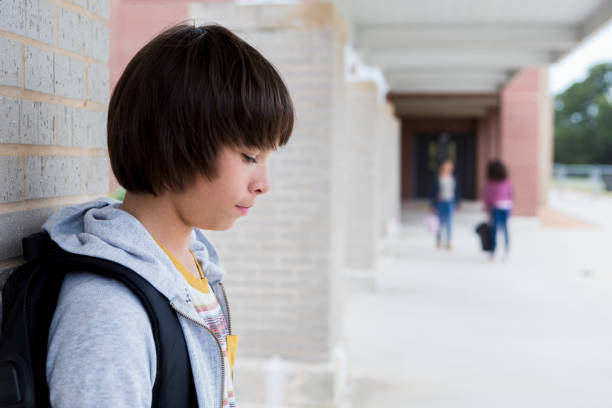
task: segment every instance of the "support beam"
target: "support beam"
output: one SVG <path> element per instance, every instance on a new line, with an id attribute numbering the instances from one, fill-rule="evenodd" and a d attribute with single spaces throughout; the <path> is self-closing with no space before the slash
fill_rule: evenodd
<path id="1" fill-rule="evenodd" d="M 397 51 L 408 48 L 417 49 L 444 49 L 459 47 L 463 50 L 484 49 L 547 50 L 565 51 L 575 46 L 579 40 L 579 27 L 571 24 L 550 24 L 546 25 L 529 23 L 501 24 L 463 24 L 396 24 L 392 25 L 364 24 L 358 25 L 355 31 L 356 40 L 355 45 L 358 50 L 393 50 Z"/>
<path id="2" fill-rule="evenodd" d="M 389 70 L 385 71 L 385 77 L 391 88 L 398 92 L 415 93 L 415 92 L 436 93 L 496 93 L 512 76 L 514 72 L 496 69 L 486 70 L 449 70 L 445 69 L 431 70 L 418 70 Z"/>
<path id="3" fill-rule="evenodd" d="M 412 69 L 408 70 L 404 69 L 389 69 L 384 71 L 385 78 L 402 79 L 409 79 L 423 81 L 438 80 L 436 79 L 445 78 L 455 81 L 459 81 L 479 79 L 486 80 L 493 82 L 502 82 L 506 81 L 514 75 L 516 71 L 501 69 L 451 69 L 440 68 L 436 69 Z"/>
<path id="4" fill-rule="evenodd" d="M 532 66 L 545 65 L 551 62 L 553 57 L 549 51 L 538 52 L 534 51 L 523 51 L 500 49 L 466 51 L 462 49 L 450 49 L 415 50 L 411 49 L 399 51 L 374 51 L 363 56 L 371 66 L 377 66 L 384 70 L 391 69 L 436 69 L 443 67 L 450 69 L 519 69 Z"/>
<path id="5" fill-rule="evenodd" d="M 396 115 L 400 117 L 410 116 L 429 117 L 482 117 L 486 115 L 486 112 L 498 105 L 498 95 L 473 95 L 459 94 L 452 96 L 447 94 L 443 95 L 433 95 L 419 94 L 405 95 L 393 93 L 389 95 L 389 100 L 394 104 Z"/>
<path id="6" fill-rule="evenodd" d="M 491 93 L 498 92 L 503 85 L 499 83 L 481 82 L 476 81 L 472 82 L 455 83 L 445 82 L 434 83 L 404 82 L 388 81 L 390 88 L 394 90 L 394 92 L 411 93 L 437 94 L 441 93 L 454 94 L 477 93 Z"/>
<path id="7" fill-rule="evenodd" d="M 434 108 L 416 107 L 406 108 L 399 104 L 398 103 L 397 108 L 398 113 L 401 113 L 402 117 L 434 118 L 481 118 L 486 116 L 486 109 L 477 107 L 467 107 L 445 108 L 444 107 Z"/>

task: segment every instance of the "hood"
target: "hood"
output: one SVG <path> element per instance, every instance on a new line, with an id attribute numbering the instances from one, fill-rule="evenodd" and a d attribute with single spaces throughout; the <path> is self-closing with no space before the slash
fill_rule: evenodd
<path id="1" fill-rule="evenodd" d="M 67 252 L 101 258 L 119 263 L 131 269 L 143 277 L 170 300 L 179 296 L 184 297 L 186 283 L 179 272 L 175 270 L 171 261 L 140 222 L 130 214 L 120 209 L 121 202 L 110 198 L 101 198 L 96 200 L 68 207 L 51 216 L 42 227 L 59 246 Z M 224 274 L 216 250 L 200 230 L 196 228 L 192 231 L 190 247 L 201 265 L 203 271 L 211 286 L 222 280 Z"/>

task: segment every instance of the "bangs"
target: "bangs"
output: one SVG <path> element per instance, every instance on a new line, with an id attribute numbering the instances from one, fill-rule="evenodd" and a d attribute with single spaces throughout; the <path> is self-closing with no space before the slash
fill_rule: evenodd
<path id="1" fill-rule="evenodd" d="M 287 143 L 292 133 L 294 122 L 294 107 L 289 93 L 279 73 L 257 50 L 243 42 L 234 42 L 230 45 L 215 41 L 207 48 L 211 54 L 224 55 L 224 58 L 216 58 L 211 55 L 209 61 L 209 76 L 224 79 L 208 83 L 203 93 L 210 93 L 208 98 L 204 98 L 201 107 L 201 117 L 207 118 L 200 132 L 222 136 L 226 144 L 264 150 L 273 150 Z"/>

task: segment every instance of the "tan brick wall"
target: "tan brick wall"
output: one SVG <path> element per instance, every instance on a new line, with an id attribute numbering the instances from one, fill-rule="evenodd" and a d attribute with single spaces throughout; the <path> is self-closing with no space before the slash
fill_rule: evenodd
<path id="1" fill-rule="evenodd" d="M 342 170 L 345 163 L 342 150 L 346 143 L 343 134 L 342 89 L 344 28 L 330 4 L 312 3 L 256 6 L 225 4 L 200 4 L 190 6 L 190 14 L 199 23 L 215 22 L 225 25 L 260 50 L 278 69 L 289 87 L 296 109 L 296 126 L 290 143 L 271 156 L 270 163 L 271 192 L 259 198 L 253 210 L 229 231 L 208 234 L 218 249 L 228 275 L 226 284 L 232 305 L 234 326 L 241 337 L 236 370 L 236 395 L 244 403 L 264 403 L 265 360 L 276 354 L 292 363 L 285 406 L 332 406 L 337 390 L 332 352 L 340 339 L 342 294 L 343 209 L 346 185 Z"/>
<path id="2" fill-rule="evenodd" d="M 539 188 L 538 207 L 546 207 L 548 200 L 548 190 L 552 174 L 553 158 L 554 123 L 553 100 L 553 96 L 549 91 L 549 67 L 540 67 L 539 72 L 540 78 L 538 91 L 540 100 L 539 132 L 538 136 L 539 142 L 538 173 L 539 173 Z"/>
<path id="3" fill-rule="evenodd" d="M 380 136 L 378 124 L 377 87 L 374 82 L 352 82 L 347 84 L 345 100 L 345 131 L 349 140 L 346 152 L 349 163 L 349 185 L 346 208 L 347 225 L 346 232 L 346 244 L 345 263 L 346 267 L 352 270 L 369 270 L 374 269 L 377 233 L 378 187 L 378 164 L 381 157 L 378 153 Z"/>
<path id="4" fill-rule="evenodd" d="M 109 34 L 108 30 L 109 0 L 31 0 L 4 1 L 0 13 L 0 171 L 0 271 L 7 271 L 21 262 L 20 238 L 37 230 L 47 217 L 61 207 L 107 193 L 109 168 L 106 150 L 106 112 L 109 95 L 108 76 Z"/>
<path id="5" fill-rule="evenodd" d="M 378 109 L 378 127 L 377 131 L 379 135 L 378 140 L 379 145 L 378 150 L 378 180 L 376 184 L 378 187 L 377 197 L 378 203 L 378 238 L 386 238 L 399 228 L 400 216 L 400 136 L 399 120 L 395 117 L 393 105 L 387 102 Z"/>
<path id="6" fill-rule="evenodd" d="M 217 22 L 228 27 L 259 49 L 278 69 L 290 89 L 297 113 L 297 121 L 291 142 L 270 158 L 271 192 L 259 198 L 251 213 L 230 231 L 209 234 L 220 253 L 222 261 L 228 272 L 228 288 L 231 292 L 235 324 L 243 338 L 240 349 L 243 355 L 265 357 L 275 354 L 300 360 L 325 361 L 329 356 L 331 332 L 330 309 L 334 309 L 330 296 L 334 259 L 338 255 L 333 250 L 335 225 L 332 216 L 332 152 L 337 123 L 335 116 L 335 89 L 342 67 L 342 37 L 333 19 L 333 9 L 326 5 L 237 6 L 232 4 L 198 4 L 191 7 L 190 13 L 199 23 Z"/>

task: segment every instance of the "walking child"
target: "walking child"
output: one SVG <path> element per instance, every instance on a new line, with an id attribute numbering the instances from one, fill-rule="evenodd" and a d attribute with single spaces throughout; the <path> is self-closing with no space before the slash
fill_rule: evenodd
<path id="1" fill-rule="evenodd" d="M 430 194 L 430 202 L 432 211 L 437 214 L 439 221 L 439 225 L 436 237 L 436 245 L 439 249 L 443 245 L 449 250 L 451 249 L 451 244 L 452 226 L 454 210 L 460 206 L 461 197 L 460 186 L 453 174 L 454 170 L 454 164 L 452 160 L 446 159 L 440 163 L 437 174 L 432 184 L 432 188 Z M 445 230 L 445 240 L 442 244 L 442 231 Z"/>
<path id="2" fill-rule="evenodd" d="M 493 257 L 497 246 L 497 232 L 500 228 L 504 235 L 505 255 L 509 253 L 509 242 L 508 221 L 513 205 L 513 199 L 514 193 L 512 184 L 508 177 L 508 173 L 506 167 L 500 160 L 494 159 L 489 162 L 487 168 L 487 179 L 484 190 L 484 209 L 489 216 L 492 228 L 492 244 L 491 257 Z"/>

